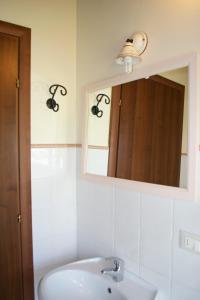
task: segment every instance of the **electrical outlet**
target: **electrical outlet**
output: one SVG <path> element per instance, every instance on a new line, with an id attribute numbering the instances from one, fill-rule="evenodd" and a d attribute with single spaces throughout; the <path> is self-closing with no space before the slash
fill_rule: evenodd
<path id="1" fill-rule="evenodd" d="M 194 248 L 194 241 L 191 237 L 187 236 L 185 236 L 184 243 L 184 248 L 191 250 Z"/>
<path id="2" fill-rule="evenodd" d="M 187 232 L 180 230 L 180 235 L 179 233 L 180 239 L 180 248 L 200 255 L 200 236 Z"/>

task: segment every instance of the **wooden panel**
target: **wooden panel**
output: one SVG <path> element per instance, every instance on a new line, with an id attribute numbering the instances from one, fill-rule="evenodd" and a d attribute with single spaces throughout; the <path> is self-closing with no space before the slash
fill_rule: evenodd
<path id="1" fill-rule="evenodd" d="M 135 102 L 134 119 L 134 123 L 129 124 L 132 126 L 132 133 L 134 136 L 131 147 L 132 147 L 131 157 L 131 161 L 129 162 L 129 166 L 131 170 L 129 174 L 129 179 L 137 180 L 140 181 L 151 182 L 150 174 L 151 170 L 152 141 L 152 134 L 154 123 L 154 119 L 155 117 L 154 112 L 155 102 L 154 100 L 155 96 L 155 92 L 153 88 L 149 89 L 147 84 L 149 80 L 143 79 L 136 81 L 137 91 L 135 95 Z"/>
<path id="2" fill-rule="evenodd" d="M 110 128 L 118 128 L 118 136 L 115 132 L 110 134 L 113 139 L 112 143 L 117 148 L 110 153 L 109 161 L 115 160 L 115 173 L 113 172 L 111 176 L 145 182 L 174 186 L 179 186 L 181 155 L 183 114 L 184 100 L 184 86 L 160 76 L 153 76 L 148 79 L 143 79 L 127 83 L 121 86 L 121 108 L 115 121 L 115 125 Z M 115 113 L 113 108 L 111 108 L 111 117 Z"/>
<path id="3" fill-rule="evenodd" d="M 137 96 L 137 104 L 134 135 L 134 150 L 132 164 L 132 172 L 131 179 L 147 182 L 172 186 L 179 186 L 182 137 L 183 109 L 184 101 L 184 87 L 175 83 L 172 85 L 170 80 L 158 76 L 154 76 L 147 80 L 145 79 L 138 81 L 138 91 L 140 91 Z"/>
<path id="4" fill-rule="evenodd" d="M 18 92 L 19 105 L 18 109 L 19 123 L 19 141 L 18 145 L 19 153 L 19 185 L 20 209 L 22 217 L 22 222 L 20 227 L 21 239 L 21 255 L 23 295 L 20 299 L 27 300 L 34 300 L 33 271 L 32 246 L 32 236 L 31 203 L 31 191 L 30 168 L 30 42 L 31 32 L 29 28 L 24 27 L 0 21 L 0 33 L 2 33 L 18 38 L 19 42 L 19 70 L 20 88 Z"/>
<path id="5" fill-rule="evenodd" d="M 34 300 L 33 268 L 32 239 L 32 220 L 31 197 L 31 170 L 30 153 L 31 149 L 30 144 L 31 144 L 30 139 L 30 63 L 31 55 L 30 51 L 31 41 L 31 34 L 30 29 L 20 27 L 22 31 L 20 38 L 20 70 L 19 75 L 21 84 L 19 91 L 19 127 L 20 135 L 19 139 L 20 159 L 20 198 L 22 221 L 21 228 L 21 232 L 22 240 L 21 238 L 22 256 L 23 284 L 23 294 L 24 300 Z"/>
<path id="6" fill-rule="evenodd" d="M 21 250 L 20 226 L 17 222 L 17 216 L 20 212 L 19 191 L 19 166 L 18 119 L 18 92 L 16 86 L 16 80 L 18 77 L 18 67 L 19 55 L 18 51 L 19 45 L 18 38 L 10 36 L 4 34 L 0 34 L 0 120 L 0 198 L 0 228 L 1 232 L 0 247 L 0 289 L 2 299 L 9 300 L 21 300 L 23 295 L 22 290 Z"/>
<path id="7" fill-rule="evenodd" d="M 133 81 L 135 82 L 130 82 L 122 85 L 121 98 L 121 104 L 120 119 L 119 132 L 118 151 L 117 166 L 116 173 L 116 177 L 130 179 L 131 177 L 131 166 L 132 156 L 134 149 L 133 150 L 134 128 L 136 103 L 137 85 L 137 81 Z"/>
<path id="8" fill-rule="evenodd" d="M 112 89 L 111 108 L 110 119 L 109 140 L 109 150 L 108 167 L 108 171 L 107 175 L 115 178 L 116 174 L 117 161 L 118 145 L 119 124 L 120 109 L 121 99 L 121 85 L 119 85 L 112 87 Z"/>

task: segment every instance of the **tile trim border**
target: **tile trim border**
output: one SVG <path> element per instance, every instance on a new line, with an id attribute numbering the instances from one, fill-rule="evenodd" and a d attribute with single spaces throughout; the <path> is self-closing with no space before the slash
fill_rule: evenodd
<path id="1" fill-rule="evenodd" d="M 80 148 L 83 146 L 80 144 L 31 144 L 31 148 Z"/>
<path id="2" fill-rule="evenodd" d="M 70 144 L 31 144 L 31 148 L 74 148 L 72 147 L 77 148 L 81 148 L 82 146 L 82 144 L 68 143 Z M 107 146 L 103 146 L 89 145 L 88 148 L 91 149 L 107 150 L 110 148 Z M 189 154 L 185 153 L 183 153 L 181 154 L 186 156 Z M 200 144 L 199 146 L 199 153 L 200 151 Z"/>
<path id="3" fill-rule="evenodd" d="M 31 144 L 31 148 L 81 148 L 82 146 L 82 144 Z M 101 146 L 89 145 L 88 148 L 90 149 L 107 150 L 110 148 L 107 146 Z"/>

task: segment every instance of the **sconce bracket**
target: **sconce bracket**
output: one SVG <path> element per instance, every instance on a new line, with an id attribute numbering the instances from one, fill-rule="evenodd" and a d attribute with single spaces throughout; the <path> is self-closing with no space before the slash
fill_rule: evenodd
<path id="1" fill-rule="evenodd" d="M 103 111 L 99 109 L 99 105 L 100 103 L 103 99 L 105 100 L 105 104 L 109 104 L 111 100 L 110 99 L 108 95 L 100 93 L 100 95 L 99 93 L 96 97 L 97 103 L 97 105 L 92 106 L 91 109 L 92 114 L 97 116 L 99 118 L 103 116 Z"/>
<path id="2" fill-rule="evenodd" d="M 48 108 L 54 110 L 52 111 L 57 112 L 59 109 L 59 105 L 54 98 L 56 93 L 59 87 L 60 91 L 60 93 L 63 97 L 64 96 L 67 94 L 67 90 L 64 86 L 57 84 L 55 84 L 50 86 L 49 91 L 52 96 L 52 97 L 47 100 L 46 103 L 46 104 Z"/>

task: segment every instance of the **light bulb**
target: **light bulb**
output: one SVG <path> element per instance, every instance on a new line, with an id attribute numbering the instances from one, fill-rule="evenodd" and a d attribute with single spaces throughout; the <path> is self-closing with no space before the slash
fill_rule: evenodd
<path id="1" fill-rule="evenodd" d="M 125 71 L 127 73 L 131 73 L 133 70 L 133 64 L 132 57 L 128 56 L 126 56 L 125 58 L 124 56 Z"/>

